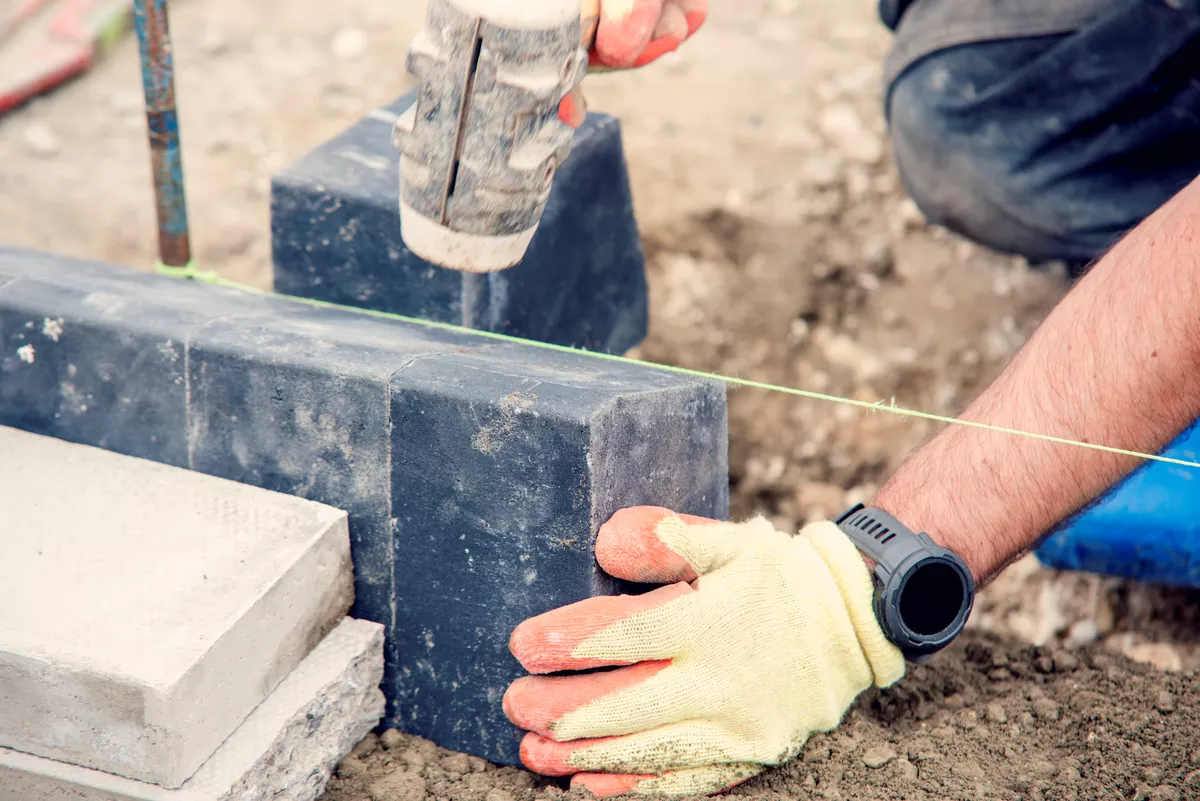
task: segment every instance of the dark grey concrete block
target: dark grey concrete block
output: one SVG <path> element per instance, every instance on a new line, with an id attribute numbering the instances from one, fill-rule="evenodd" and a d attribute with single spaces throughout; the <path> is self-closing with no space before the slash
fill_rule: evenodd
<path id="1" fill-rule="evenodd" d="M 396 586 L 423 586 L 397 609 L 396 643 L 414 674 L 399 676 L 396 691 L 404 726 L 454 748 L 465 749 L 479 737 L 498 746 L 491 758 L 514 762 L 519 738 L 505 720 L 477 715 L 479 693 L 496 705 L 520 668 L 506 654 L 508 635 L 523 619 L 563 604 L 619 590 L 618 584 L 595 569 L 591 554 L 594 531 L 621 507 L 672 499 L 668 506 L 720 517 L 728 513 L 724 394 L 721 386 L 682 384 L 672 377 L 631 368 L 581 364 L 578 359 L 540 353 L 531 361 L 527 348 L 500 347 L 415 362 L 391 379 L 391 420 L 404 437 L 394 443 L 391 486 L 407 490 L 394 496 Z M 456 670 L 450 677 L 439 673 L 451 660 Z"/>
<path id="2" fill-rule="evenodd" d="M 648 502 L 721 518 L 728 512 L 724 387 L 651 369 L 487 340 L 483 338 L 18 250 L 0 248 L 0 423 L 161 461 L 326 503 L 348 511 L 357 584 L 354 616 L 382 623 L 387 631 L 385 685 L 390 722 L 445 746 L 515 765 L 519 735 L 502 717 L 499 698 L 520 669 L 506 649 L 510 630 L 530 615 L 619 587 L 596 568 L 591 547 L 598 526 L 620 507 Z M 27 343 L 35 349 L 32 362 L 19 355 Z"/>
<path id="3" fill-rule="evenodd" d="M 578 132 L 572 154 L 559 170 L 539 230 L 523 263 L 507 271 L 474 277 L 434 266 L 413 255 L 402 242 L 399 215 L 399 153 L 391 144 L 391 128 L 398 112 L 408 108 L 416 94 L 409 94 L 371 115 L 281 172 L 273 181 L 272 232 L 276 291 L 285 293 L 611 353 L 622 353 L 645 339 L 648 321 L 646 279 L 618 120 L 594 113 Z"/>

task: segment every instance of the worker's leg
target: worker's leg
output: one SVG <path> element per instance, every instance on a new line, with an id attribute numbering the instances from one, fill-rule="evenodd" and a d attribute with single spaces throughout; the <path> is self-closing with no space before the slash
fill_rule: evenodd
<path id="1" fill-rule="evenodd" d="M 888 88 L 886 107 L 898 167 L 908 191 L 930 220 L 995 249 L 1022 254 L 1031 259 L 1087 263 L 1200 173 L 1200 14 L 1163 13 L 1153 7 L 1164 0 L 1113 3 L 1113 9 L 1069 34 L 976 42 L 941 50 L 910 65 Z"/>

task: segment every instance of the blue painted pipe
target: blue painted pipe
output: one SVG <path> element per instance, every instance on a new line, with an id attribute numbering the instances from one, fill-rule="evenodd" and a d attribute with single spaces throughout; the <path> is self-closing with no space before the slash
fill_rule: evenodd
<path id="1" fill-rule="evenodd" d="M 134 20 L 139 43 L 156 203 L 160 263 L 166 266 L 181 268 L 189 266 L 191 261 L 189 229 L 174 86 L 174 67 L 167 12 L 167 0 L 134 0 Z"/>

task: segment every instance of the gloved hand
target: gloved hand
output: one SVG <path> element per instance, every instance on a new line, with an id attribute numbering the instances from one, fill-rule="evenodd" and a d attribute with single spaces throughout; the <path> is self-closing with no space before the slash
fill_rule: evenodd
<path id="1" fill-rule="evenodd" d="M 642 67 L 675 50 L 701 27 L 707 16 L 708 0 L 581 0 L 582 44 L 588 51 L 591 71 L 604 71 Z M 577 86 L 564 100 L 560 108 L 560 118 L 573 127 L 578 127 L 586 116 L 586 105 L 581 89 Z"/>
<path id="2" fill-rule="evenodd" d="M 618 512 L 599 532 L 595 553 L 606 572 L 630 581 L 668 584 L 643 595 L 591 598 L 527 620 L 513 632 L 509 647 L 527 671 L 537 674 L 622 665 L 616 670 L 577 675 L 523 677 L 512 684 L 502 702 L 510 721 L 529 732 L 521 743 L 521 759 L 530 770 L 547 775 L 573 775 L 572 786 L 582 786 L 601 796 L 628 792 L 679 795 L 718 792 L 796 756 L 810 734 L 835 728 L 856 696 L 871 685 L 888 686 L 904 675 L 905 663 L 900 651 L 886 639 L 872 611 L 872 580 L 859 552 L 832 522 L 812 523 L 794 537 L 778 531 L 761 518 L 742 524 L 719 523 L 648 506 Z"/>

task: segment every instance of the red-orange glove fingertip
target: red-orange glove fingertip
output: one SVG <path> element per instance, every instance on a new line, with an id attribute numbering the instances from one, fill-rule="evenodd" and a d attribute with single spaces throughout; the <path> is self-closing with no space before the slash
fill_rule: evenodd
<path id="1" fill-rule="evenodd" d="M 537 674 L 584 670 L 600 667 L 631 665 L 633 661 L 573 656 L 575 649 L 586 640 L 602 630 L 631 616 L 657 608 L 695 591 L 688 583 L 679 582 L 639 595 L 597 596 L 555 609 L 524 621 L 510 634 L 509 649 L 527 672 Z"/>
<path id="2" fill-rule="evenodd" d="M 572 777 L 570 784 L 572 789 L 579 788 L 586 789 L 599 799 L 633 792 L 642 781 L 655 778 L 651 775 L 619 774 L 578 774 Z"/>
<path id="3" fill-rule="evenodd" d="M 577 93 L 573 92 L 565 97 L 559 107 L 559 119 L 572 128 L 576 129 L 580 127 L 586 119 L 587 113 L 586 106 Z"/>
<path id="4" fill-rule="evenodd" d="M 677 50 L 683 42 L 679 37 L 665 36 L 658 39 L 652 40 L 633 64 L 635 68 L 645 66 Z"/>
<path id="5" fill-rule="evenodd" d="M 618 670 L 568 676 L 538 677 L 521 677 L 511 684 L 502 699 L 502 708 L 509 720 L 520 728 L 554 740 L 554 725 L 568 714 L 597 700 L 645 682 L 669 666 L 671 660 L 654 660 L 635 664 Z"/>

